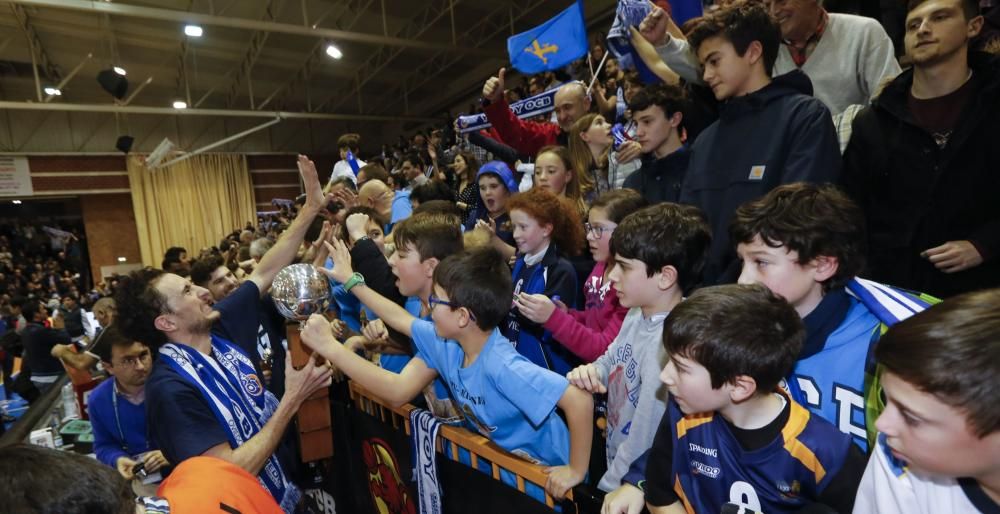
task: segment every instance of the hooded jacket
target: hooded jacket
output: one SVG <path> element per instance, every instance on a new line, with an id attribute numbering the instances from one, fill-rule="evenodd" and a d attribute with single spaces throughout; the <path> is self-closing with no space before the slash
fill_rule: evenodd
<path id="1" fill-rule="evenodd" d="M 761 197 L 777 186 L 795 182 L 823 183 L 836 181 L 840 173 L 841 159 L 838 140 L 830 112 L 824 104 L 811 96 L 812 87 L 808 77 L 799 70 L 776 77 L 764 88 L 744 96 L 731 98 L 720 106 L 719 119 L 699 135 L 692 148 L 692 153 L 680 198 L 680 202 L 697 206 L 704 211 L 712 231 L 712 241 L 703 277 L 706 284 L 734 281 L 737 275 L 736 255 L 728 233 L 728 226 L 736 209 L 744 203 Z"/>
<path id="2" fill-rule="evenodd" d="M 853 124 L 853 135 L 845 153 L 844 186 L 865 211 L 869 244 L 869 276 L 875 280 L 939 296 L 948 296 L 971 290 L 1000 286 L 1000 180 L 1000 145 L 995 144 L 1000 130 L 1000 57 L 970 52 L 969 62 L 979 90 L 968 102 L 944 148 L 939 148 L 931 135 L 916 125 L 908 107 L 908 95 L 913 82 L 913 70 L 905 71 L 887 86 L 870 107 L 859 113 Z M 984 257 L 984 262 L 976 267 L 950 274 L 943 273 L 919 254 L 949 241 L 970 240 Z"/>

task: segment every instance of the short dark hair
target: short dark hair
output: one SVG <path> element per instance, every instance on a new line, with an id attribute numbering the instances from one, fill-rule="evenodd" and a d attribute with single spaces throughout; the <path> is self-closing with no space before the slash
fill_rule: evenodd
<path id="1" fill-rule="evenodd" d="M 767 74 L 771 76 L 781 43 L 780 28 L 770 16 L 765 6 L 758 2 L 743 0 L 719 9 L 703 17 L 691 30 L 687 36 L 692 49 L 696 52 L 704 41 L 717 35 L 730 42 L 739 56 L 743 56 L 752 42 L 757 41 L 761 44 L 764 67 Z"/>
<path id="2" fill-rule="evenodd" d="M 377 163 L 369 163 L 359 169 L 358 174 L 364 171 L 365 175 L 366 181 L 375 180 L 379 180 L 387 184 L 389 177 L 389 173 L 385 168 L 385 167 Z"/>
<path id="3" fill-rule="evenodd" d="M 93 346 L 89 351 L 95 354 L 104 362 L 111 362 L 112 356 L 112 348 L 117 347 L 127 349 L 137 342 L 124 335 L 118 327 L 117 323 L 113 323 L 109 326 L 104 328 L 97 337 Z"/>
<path id="4" fill-rule="evenodd" d="M 455 195 L 451 188 L 445 183 L 438 180 L 430 180 L 412 189 L 410 196 L 411 201 L 415 200 L 422 204 L 429 201 L 436 200 L 442 200 L 451 202 L 455 202 Z"/>
<path id="5" fill-rule="evenodd" d="M 202 287 L 206 287 L 209 283 L 211 279 L 211 275 L 220 267 L 224 267 L 225 263 L 221 256 L 212 254 L 197 260 L 191 265 L 190 277 L 193 283 Z"/>
<path id="6" fill-rule="evenodd" d="M 357 192 L 357 186 L 354 179 L 350 177 L 346 176 L 340 176 L 330 182 L 329 189 L 331 189 L 335 186 L 341 185 L 347 189 L 352 191 Z"/>
<path id="7" fill-rule="evenodd" d="M 662 84 L 652 84 L 644 87 L 633 95 L 629 104 L 629 109 L 634 113 L 647 109 L 654 105 L 660 107 L 664 114 L 664 116 L 668 118 L 677 112 L 686 113 L 688 106 L 688 100 L 687 95 L 683 89 L 676 85 Z"/>
<path id="8" fill-rule="evenodd" d="M 978 0 L 958 0 L 966 20 L 971 20 L 981 14 Z M 907 3 L 907 14 L 928 0 L 909 0 Z"/>
<path id="9" fill-rule="evenodd" d="M 29 299 L 21 306 L 21 314 L 29 323 L 34 321 L 34 317 L 45 307 L 41 299 Z"/>
<path id="10" fill-rule="evenodd" d="M 353 133 L 348 133 L 340 136 L 337 141 L 338 149 L 349 149 L 353 152 L 359 151 L 360 142 L 361 138 L 359 134 Z"/>
<path id="11" fill-rule="evenodd" d="M 734 284 L 701 288 L 673 309 L 665 321 L 663 329 L 663 343 L 669 355 L 693 360 L 706 368 L 710 375 L 713 390 L 743 375 L 753 378 L 760 393 L 770 392 L 792 371 L 805 337 L 805 327 L 799 315 L 789 303 L 762 285 L 739 285 Z"/>
<path id="12" fill-rule="evenodd" d="M 448 294 L 448 300 L 458 306 L 467 308 L 473 313 L 477 326 L 486 332 L 497 327 L 509 313 L 513 292 L 511 274 L 501 254 L 493 248 L 484 247 L 453 255 L 445 259 L 434 269 L 434 282 Z"/>
<path id="13" fill-rule="evenodd" d="M 417 152 L 412 151 L 407 153 L 406 153 L 400 163 L 407 161 L 413 165 L 424 166 L 425 162 L 421 155 Z M 416 135 L 421 135 L 420 133 Z"/>
<path id="14" fill-rule="evenodd" d="M 599 208 L 604 210 L 608 220 L 618 225 L 626 216 L 647 206 L 648 202 L 643 195 L 633 189 L 626 188 L 604 192 L 591 203 L 590 209 Z"/>
<path id="15" fill-rule="evenodd" d="M 180 254 L 186 254 L 187 250 L 182 247 L 171 247 L 166 250 L 163 258 L 164 262 L 169 263 L 180 262 Z"/>
<path id="16" fill-rule="evenodd" d="M 345 221 L 350 215 L 358 213 L 367 215 L 371 221 L 383 228 L 387 221 L 374 209 L 365 205 L 357 205 L 350 208 L 349 207 L 344 216 Z M 346 241 L 350 240 L 347 229 L 346 222 L 339 225 L 340 231 L 339 236 L 341 240 Z"/>
<path id="17" fill-rule="evenodd" d="M 917 388 L 967 413 L 968 422 L 977 436 L 981 438 L 1000 430 L 1000 390 L 995 385 L 1000 372 L 1000 296 L 1000 288 L 962 294 L 946 300 L 893 326 L 880 339 L 875 348 L 875 358 L 885 369 Z"/>
<path id="18" fill-rule="evenodd" d="M 7 511 L 28 514 L 86 514 L 94 512 L 113 514 L 130 514 L 136 511 L 131 486 L 114 468 L 101 464 L 95 460 L 72 452 L 55 450 L 32 445 L 18 444 L 0 449 L 0 494 L 4 499 Z"/>
<path id="19" fill-rule="evenodd" d="M 450 215 L 460 219 L 463 213 L 461 209 L 452 201 L 440 200 L 429 200 L 431 201 L 421 202 L 420 205 L 413 209 L 412 215 L 423 214 L 421 213 Z"/>
<path id="20" fill-rule="evenodd" d="M 120 281 L 115 293 L 115 299 L 118 310 L 116 321 L 121 331 L 127 338 L 144 343 L 155 351 L 168 342 L 166 335 L 154 326 L 155 319 L 162 314 L 169 311 L 166 297 L 155 288 L 156 283 L 167 273 L 162 270 L 147 267 L 141 270 L 134 271 Z"/>
<path id="21" fill-rule="evenodd" d="M 440 261 L 451 255 L 461 252 L 465 246 L 461 230 L 460 219 L 454 216 L 424 213 L 412 216 L 396 224 L 393 228 L 393 237 L 397 251 L 405 250 L 407 246 L 411 246 L 418 252 L 421 261 L 431 258 L 436 258 Z"/>
<path id="22" fill-rule="evenodd" d="M 734 245 L 751 243 L 759 235 L 765 244 L 773 248 L 781 247 L 798 252 L 798 264 L 805 264 L 820 256 L 836 257 L 838 264 L 838 271 L 823 284 L 825 290 L 843 286 L 862 271 L 865 261 L 865 235 L 864 216 L 861 208 L 835 186 L 806 183 L 794 183 L 777 187 L 761 198 L 745 203 L 737 209 L 729 227 L 730 236 Z"/>
<path id="23" fill-rule="evenodd" d="M 697 207 L 671 203 L 660 203 L 640 210 L 625 217 L 612 234 L 609 248 L 612 254 L 628 259 L 638 259 L 646 265 L 647 275 L 651 277 L 665 266 L 673 266 L 677 271 L 677 279 L 682 291 L 687 292 L 699 282 L 711 239 L 710 229 L 702 212 Z"/>

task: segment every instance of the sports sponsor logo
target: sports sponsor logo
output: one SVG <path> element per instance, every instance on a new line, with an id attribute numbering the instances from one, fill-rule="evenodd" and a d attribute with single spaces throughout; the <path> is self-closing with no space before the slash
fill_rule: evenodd
<path id="1" fill-rule="evenodd" d="M 710 466 L 700 462 L 692 460 L 691 463 L 693 473 L 707 476 L 711 478 L 717 478 L 721 470 L 718 467 Z"/>
<path id="2" fill-rule="evenodd" d="M 718 450 L 714 448 L 706 448 L 701 446 L 694 443 L 689 443 L 689 451 L 695 452 L 710 456 L 718 459 Z"/>

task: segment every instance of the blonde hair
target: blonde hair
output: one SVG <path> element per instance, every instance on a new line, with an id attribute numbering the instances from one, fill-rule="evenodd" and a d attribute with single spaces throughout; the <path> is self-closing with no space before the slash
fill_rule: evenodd
<path id="1" fill-rule="evenodd" d="M 607 180 L 608 170 L 608 155 L 611 148 L 611 144 L 603 150 L 596 163 L 587 142 L 582 139 L 582 134 L 589 130 L 599 117 L 604 117 L 599 114 L 588 113 L 575 122 L 570 129 L 568 150 L 576 175 L 582 177 L 586 177 L 587 181 L 594 182 L 589 172 L 596 165 L 601 179 Z M 591 189 L 595 188 L 591 184 Z"/>

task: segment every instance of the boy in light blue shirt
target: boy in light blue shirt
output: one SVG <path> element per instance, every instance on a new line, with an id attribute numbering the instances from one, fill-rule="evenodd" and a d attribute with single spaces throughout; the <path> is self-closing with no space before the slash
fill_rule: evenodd
<path id="1" fill-rule="evenodd" d="M 439 375 L 449 384 L 453 401 L 465 416 L 468 427 L 491 439 L 507 451 L 549 467 L 546 491 L 557 499 L 563 498 L 569 489 L 583 480 L 588 467 L 593 421 L 593 401 L 589 394 L 569 384 L 565 378 L 535 365 L 519 354 L 496 328 L 508 312 L 512 294 L 511 278 L 498 251 L 487 249 L 454 255 L 443 260 L 433 271 L 434 285 L 429 300 L 432 322 L 415 318 L 402 308 L 366 287 L 362 276 L 352 271 L 349 251 L 339 240 L 330 249 L 335 265 L 333 270 L 322 270 L 330 277 L 341 282 L 389 326 L 412 338 L 417 351 L 415 357 L 397 374 L 380 368 L 343 347 L 333 338 L 328 320 L 316 314 L 306 322 L 301 340 L 350 377 L 390 404 L 398 406 L 410 400 Z M 569 426 L 554 412 L 557 406 L 563 410 Z"/>

